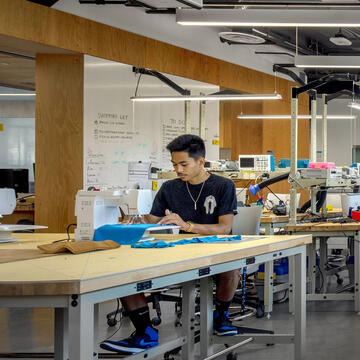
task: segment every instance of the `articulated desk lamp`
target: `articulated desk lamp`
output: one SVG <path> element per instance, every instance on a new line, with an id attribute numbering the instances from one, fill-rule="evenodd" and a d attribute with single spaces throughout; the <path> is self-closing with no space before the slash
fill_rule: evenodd
<path id="1" fill-rule="evenodd" d="M 0 220 L 2 217 L 2 215 L 8 215 L 12 214 L 16 206 L 16 197 L 15 190 L 11 188 L 0 188 Z M 11 236 L 12 231 L 19 231 L 39 229 L 47 228 L 47 226 L 22 225 L 15 225 L 1 224 L 0 222 L 0 243 L 5 242 L 15 242 L 17 239 Z"/>

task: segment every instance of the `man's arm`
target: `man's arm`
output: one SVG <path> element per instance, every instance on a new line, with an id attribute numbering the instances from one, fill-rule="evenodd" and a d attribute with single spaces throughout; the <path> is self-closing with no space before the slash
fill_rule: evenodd
<path id="1" fill-rule="evenodd" d="M 148 215 L 143 215 L 142 218 L 144 221 L 144 223 L 152 224 L 156 224 L 163 218 L 155 216 L 151 214 L 146 214 Z"/>
<path id="2" fill-rule="evenodd" d="M 219 217 L 219 222 L 216 224 L 193 224 L 192 233 L 202 234 L 221 235 L 229 234 L 231 232 L 234 214 L 227 214 Z M 187 231 L 191 226 L 186 222 L 176 213 L 171 213 L 173 214 L 168 214 L 164 217 L 158 222 L 159 225 L 172 224 L 180 226 L 180 230 Z"/>

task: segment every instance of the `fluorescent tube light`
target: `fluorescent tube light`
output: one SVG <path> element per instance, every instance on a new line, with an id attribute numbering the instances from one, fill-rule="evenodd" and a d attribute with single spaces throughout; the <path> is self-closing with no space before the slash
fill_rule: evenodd
<path id="1" fill-rule="evenodd" d="M 31 95 L 32 97 L 36 96 L 36 94 L 22 93 L 2 93 L 1 92 L 0 97 L 17 97 L 22 96 L 20 97 L 26 96 L 30 97 Z"/>
<path id="2" fill-rule="evenodd" d="M 337 27 L 360 27 L 360 20 L 357 11 L 341 9 L 334 10 L 324 9 L 309 11 L 304 10 L 268 9 L 227 9 L 223 10 L 215 9 L 202 9 L 201 11 L 185 9 L 180 9 L 176 11 L 176 22 L 181 25 L 192 26 L 219 26 L 242 27 Z"/>
<path id="3" fill-rule="evenodd" d="M 291 115 L 238 115 L 237 118 L 240 119 L 291 119 Z M 340 119 L 349 120 L 354 119 L 357 117 L 353 115 L 329 115 L 328 114 L 327 119 Z M 298 115 L 298 119 L 311 119 L 311 115 Z M 318 119 L 322 119 L 322 115 L 317 115 L 316 118 Z"/>
<path id="4" fill-rule="evenodd" d="M 332 68 L 330 69 L 337 68 L 360 68 L 360 56 L 295 56 L 294 63 L 296 67 L 303 68 Z"/>
<path id="5" fill-rule="evenodd" d="M 351 102 L 353 103 L 348 104 L 348 106 L 357 110 L 360 110 L 360 104 L 355 102 Z"/>
<path id="6" fill-rule="evenodd" d="M 243 101 L 246 100 L 278 100 L 282 99 L 280 94 L 275 93 L 273 94 L 249 94 L 227 95 L 229 94 L 224 95 L 218 94 L 220 95 L 188 95 L 180 96 L 182 95 L 176 96 L 144 96 L 130 97 L 131 101 L 142 102 L 153 102 L 155 101 L 160 102 L 183 101 L 210 101 L 233 100 Z"/>

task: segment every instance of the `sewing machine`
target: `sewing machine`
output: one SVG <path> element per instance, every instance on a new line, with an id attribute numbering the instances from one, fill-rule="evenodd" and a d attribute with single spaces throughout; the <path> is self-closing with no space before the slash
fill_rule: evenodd
<path id="1" fill-rule="evenodd" d="M 12 214 L 16 206 L 16 194 L 14 189 L 10 188 L 0 188 L 0 220 L 3 215 L 8 215 Z M 12 232 L 15 231 L 27 231 L 37 229 L 42 229 L 47 228 L 47 226 L 25 225 L 17 225 L 1 224 L 0 222 L 0 243 L 7 242 L 14 242 L 18 239 L 11 236 Z"/>
<path id="2" fill-rule="evenodd" d="M 77 227 L 75 230 L 75 241 L 92 240 L 94 232 L 100 226 L 119 223 L 119 207 L 123 210 L 124 214 L 135 216 L 149 214 L 152 206 L 152 192 L 148 189 L 119 189 L 115 190 L 109 190 L 95 191 L 79 190 L 76 196 L 75 214 L 77 218 Z M 156 227 L 147 230 L 155 231 L 160 229 Z M 174 226 L 172 228 L 176 230 L 180 227 Z M 144 233 L 144 238 L 149 234 Z"/>
<path id="3" fill-rule="evenodd" d="M 4 215 L 11 215 L 14 210 L 16 206 L 16 196 L 15 191 L 14 189 L 6 188 L 0 188 L 0 218 Z"/>

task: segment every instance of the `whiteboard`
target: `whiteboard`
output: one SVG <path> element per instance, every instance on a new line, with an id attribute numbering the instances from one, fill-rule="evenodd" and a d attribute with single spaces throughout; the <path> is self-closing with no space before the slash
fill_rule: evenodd
<path id="1" fill-rule="evenodd" d="M 127 186 L 128 170 L 127 165 L 129 161 L 151 162 L 152 166 L 165 170 L 171 170 L 170 154 L 166 149 L 166 145 L 176 137 L 184 133 L 184 119 L 185 107 L 184 102 L 158 103 L 133 103 L 129 98 L 135 94 L 139 76 L 133 73 L 132 66 L 85 55 L 84 78 L 84 188 L 91 186 Z M 215 160 L 219 158 L 219 102 L 207 102 L 205 111 L 206 131 L 205 139 L 206 151 L 206 159 Z M 154 77 L 142 74 L 137 91 L 137 96 L 160 95 L 178 95 L 175 91 Z M 219 91 L 219 86 L 199 82 L 179 77 L 164 74 L 180 86 L 191 91 L 192 95 L 213 93 Z M 199 102 L 191 102 L 191 115 L 192 133 L 199 136 Z"/>

